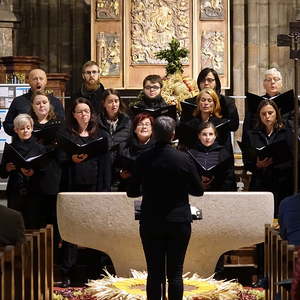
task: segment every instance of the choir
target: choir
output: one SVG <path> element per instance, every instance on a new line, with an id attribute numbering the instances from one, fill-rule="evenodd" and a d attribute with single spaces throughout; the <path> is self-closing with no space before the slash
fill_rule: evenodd
<path id="1" fill-rule="evenodd" d="M 43 70 L 33 70 L 29 76 L 31 89 L 27 96 L 14 100 L 4 123 L 5 130 L 14 137 L 11 146 L 25 159 L 32 159 L 45 153 L 51 153 L 47 162 L 20 167 L 6 146 L 0 166 L 0 178 L 8 178 L 7 189 L 8 207 L 21 211 L 27 228 L 42 228 L 48 223 L 56 224 L 56 196 L 59 191 L 82 192 L 125 191 L 132 176 L 136 158 L 142 153 L 152 148 L 155 143 L 152 131 L 155 115 L 150 112 L 168 106 L 161 95 L 162 81 L 159 75 L 149 75 L 144 79 L 142 92 L 137 103 L 128 111 L 117 91 L 113 89 L 105 89 L 99 80 L 99 68 L 95 62 L 84 63 L 82 74 L 84 82 L 79 94 L 73 98 L 65 118 L 55 98 L 45 93 L 46 78 Z M 210 68 L 204 68 L 200 73 L 197 81 L 200 92 L 195 98 L 187 99 L 182 107 L 182 117 L 177 120 L 176 136 L 179 140 L 178 149 L 186 152 L 201 176 L 204 190 L 211 191 L 236 191 L 233 150 L 231 139 L 231 132 L 236 131 L 239 125 L 239 117 L 233 100 L 221 94 L 221 86 L 219 77 L 216 71 Z M 280 201 L 293 193 L 292 178 L 292 131 L 289 121 L 292 117 L 293 107 L 286 109 L 291 99 L 286 100 L 287 106 L 281 101 L 280 108 L 276 103 L 276 99 L 280 94 L 282 76 L 277 70 L 271 69 L 266 75 L 264 83 L 267 94 L 261 97 L 248 94 L 246 115 L 243 130 L 241 146 L 245 170 L 252 171 L 250 191 L 269 191 L 274 193 L 276 218 Z M 279 150 L 283 147 L 282 140 L 291 153 L 281 153 L 287 159 L 277 162 L 273 151 L 262 156 L 260 150 L 270 145 Z M 290 94 L 281 98 L 290 98 Z M 284 119 L 280 116 L 284 111 Z M 96 142 L 89 147 L 90 143 Z"/>

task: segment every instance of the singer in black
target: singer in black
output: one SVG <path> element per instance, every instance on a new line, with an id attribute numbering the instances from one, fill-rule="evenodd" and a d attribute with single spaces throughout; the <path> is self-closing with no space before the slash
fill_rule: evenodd
<path id="1" fill-rule="evenodd" d="M 135 183 L 134 188 L 127 191 L 127 196 L 132 197 L 143 196 L 141 208 L 140 229 L 140 234 L 146 259 L 148 275 L 147 280 L 147 300 L 154 300 L 161 299 L 161 287 L 167 275 L 168 283 L 168 300 L 181 300 L 183 296 L 183 281 L 182 277 L 184 258 L 189 241 L 191 232 L 191 224 L 192 218 L 189 204 L 188 195 L 201 196 L 203 192 L 201 181 L 196 168 L 189 158 L 187 154 L 179 151 L 170 144 L 175 134 L 175 121 L 171 118 L 163 116 L 157 118 L 154 123 L 153 129 L 155 138 L 157 143 L 152 149 L 144 153 L 137 159 L 135 177 Z"/>
<path id="2" fill-rule="evenodd" d="M 268 145 L 274 144 L 280 141 L 285 141 L 291 150 L 292 148 L 292 135 L 291 131 L 282 121 L 280 113 L 277 106 L 273 100 L 265 99 L 260 102 L 257 113 L 258 122 L 255 130 L 249 130 L 245 133 L 245 140 L 243 143 L 243 161 L 245 169 L 252 172 L 251 180 L 249 189 L 252 191 L 269 191 L 273 193 L 274 197 L 274 216 L 277 217 L 279 204 L 282 199 L 293 194 L 292 177 L 292 158 L 287 152 L 282 154 L 282 156 L 287 158 L 285 162 L 277 164 L 272 157 L 259 157 L 259 155 L 253 155 L 253 149 L 257 148 L 261 148 Z M 279 153 L 282 150 L 278 149 Z"/>

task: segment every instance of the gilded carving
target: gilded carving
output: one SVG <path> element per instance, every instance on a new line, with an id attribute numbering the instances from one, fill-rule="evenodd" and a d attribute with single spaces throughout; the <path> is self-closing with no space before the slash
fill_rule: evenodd
<path id="1" fill-rule="evenodd" d="M 114 34 L 101 32 L 97 34 L 96 48 L 97 62 L 100 67 L 100 76 L 119 76 L 120 74 L 121 51 L 120 48 L 120 37 L 118 34 Z"/>
<path id="2" fill-rule="evenodd" d="M 201 38 L 201 68 L 210 67 L 216 70 L 220 75 L 224 74 L 224 57 L 225 49 L 224 51 L 225 46 L 224 41 L 225 41 L 224 36 L 224 32 L 210 31 L 203 31 Z"/>
<path id="3" fill-rule="evenodd" d="M 189 48 L 189 34 L 190 30 L 189 1 L 185 0 L 131 0 L 131 58 L 132 64 L 164 64 L 165 62 L 160 60 L 155 57 L 155 53 L 168 47 L 168 43 L 172 40 L 173 37 L 180 41 L 182 47 Z M 189 62 L 187 58 L 184 62 L 185 63 Z"/>
<path id="4" fill-rule="evenodd" d="M 201 0 L 200 11 L 200 19 L 203 20 L 207 20 L 214 19 L 223 20 L 224 18 L 224 5 L 223 1 L 225 0 Z"/>
<path id="5" fill-rule="evenodd" d="M 119 19 L 120 15 L 120 0 L 97 0 L 96 3 L 96 20 L 102 20 L 115 19 Z"/>

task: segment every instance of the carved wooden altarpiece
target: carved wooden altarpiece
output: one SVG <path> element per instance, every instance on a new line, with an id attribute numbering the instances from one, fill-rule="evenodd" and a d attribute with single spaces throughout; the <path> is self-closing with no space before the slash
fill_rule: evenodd
<path id="1" fill-rule="evenodd" d="M 230 50 L 229 37 L 229 0 L 95 0 L 91 0 L 91 58 L 99 63 L 101 70 L 101 79 L 106 87 L 124 88 L 129 89 L 141 88 L 143 78 L 149 74 L 156 74 L 165 75 L 165 62 L 157 59 L 154 53 L 166 48 L 173 37 L 179 40 L 182 46 L 188 48 L 190 52 L 188 59 L 183 61 L 185 74 L 196 79 L 200 70 L 205 67 L 213 67 L 220 75 L 223 89 L 230 87 L 229 68 L 230 64 L 229 57 Z"/>

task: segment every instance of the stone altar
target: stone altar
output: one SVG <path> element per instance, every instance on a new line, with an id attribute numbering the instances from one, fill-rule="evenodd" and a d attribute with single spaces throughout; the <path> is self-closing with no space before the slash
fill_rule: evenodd
<path id="1" fill-rule="evenodd" d="M 131 268 L 141 271 L 146 269 L 146 265 L 138 231 L 138 221 L 134 220 L 133 198 L 128 198 L 125 193 L 115 192 L 113 193 L 62 193 L 58 194 L 57 209 L 58 224 L 62 238 L 67 241 L 82 246 L 101 250 L 108 254 L 112 260 L 118 276 L 129 276 Z M 264 241 L 264 224 L 273 222 L 273 194 L 268 192 L 207 192 L 201 197 L 190 196 L 190 203 L 202 209 L 203 219 L 199 221 L 194 221 L 192 225 L 192 235 L 186 256 L 184 268 L 184 272 L 197 273 L 203 277 L 207 277 L 213 274 L 216 262 L 221 254 L 227 251 L 255 244 Z"/>

